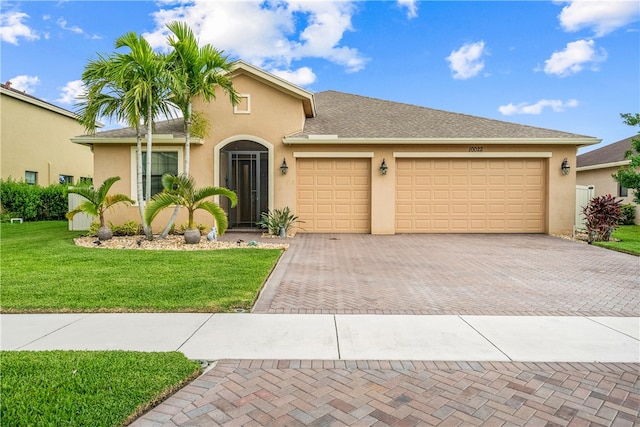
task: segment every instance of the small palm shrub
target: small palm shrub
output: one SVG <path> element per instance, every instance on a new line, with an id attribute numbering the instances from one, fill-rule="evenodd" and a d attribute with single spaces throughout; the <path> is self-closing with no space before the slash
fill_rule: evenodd
<path id="1" fill-rule="evenodd" d="M 269 234 L 274 235 L 279 235 L 281 227 L 284 228 L 285 234 L 287 234 L 292 226 L 297 223 L 301 222 L 296 215 L 291 213 L 289 207 L 281 209 L 268 210 L 266 213 L 261 213 L 261 220 L 259 224 L 263 228 L 268 230 Z"/>
<path id="2" fill-rule="evenodd" d="M 609 241 L 612 233 L 618 226 L 623 219 L 621 207 L 621 200 L 617 200 L 611 195 L 606 195 L 593 198 L 588 205 L 583 208 L 583 212 L 585 216 L 587 230 L 589 235 L 588 242 L 597 241 Z"/>

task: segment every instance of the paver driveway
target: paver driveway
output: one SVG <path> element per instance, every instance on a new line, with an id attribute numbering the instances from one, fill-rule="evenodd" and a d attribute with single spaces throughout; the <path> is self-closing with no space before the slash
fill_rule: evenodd
<path id="1" fill-rule="evenodd" d="M 229 360 L 219 362 L 213 369 L 136 421 L 134 427 L 187 426 L 492 426 L 640 426 L 640 366 L 636 364 L 604 363 L 553 363 L 405 361 Z M 637 316 L 640 311 L 640 258 L 548 236 L 536 235 L 406 235 L 388 236 L 298 234 L 268 282 L 253 312 L 272 313 L 486 314 L 521 315 Z M 231 233 L 226 239 L 238 239 Z"/>
<path id="2" fill-rule="evenodd" d="M 359 234 L 299 234 L 273 274 L 254 310 L 261 313 L 432 314 L 628 316 L 637 316 L 640 311 L 640 261 L 638 257 L 547 235 L 487 235 L 471 234 L 378 236 Z"/>

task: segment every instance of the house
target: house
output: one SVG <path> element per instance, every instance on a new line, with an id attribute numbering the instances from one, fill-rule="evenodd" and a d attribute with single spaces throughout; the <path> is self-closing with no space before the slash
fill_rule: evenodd
<path id="1" fill-rule="evenodd" d="M 289 207 L 303 222 L 298 232 L 395 234 L 400 233 L 571 233 L 573 229 L 575 201 L 575 165 L 577 148 L 600 142 L 596 138 L 453 113 L 333 91 L 312 93 L 240 60 L 232 73 L 234 87 L 241 95 L 241 102 L 234 107 L 221 92 L 213 103 L 194 103 L 194 109 L 203 113 L 210 122 L 210 130 L 206 137 L 192 139 L 190 170 L 199 186 L 211 185 L 228 187 L 238 193 L 238 206 L 229 209 L 224 199 L 219 202 L 227 209 L 231 229 L 254 227 L 267 209 Z M 72 142 L 93 146 L 95 159 L 95 178 L 98 183 L 117 174 L 123 178 L 112 189 L 136 198 L 135 133 L 132 129 L 120 129 L 74 138 Z M 170 120 L 157 125 L 154 138 L 153 159 L 154 191 L 160 191 L 159 178 L 165 172 L 182 173 L 184 135 L 182 120 Z M 138 218 L 137 208 L 124 206 L 111 213 L 111 221 L 115 223 Z M 164 225 L 171 212 L 153 223 L 155 231 Z M 211 226 L 211 217 L 201 216 L 197 221 Z"/>
<path id="2" fill-rule="evenodd" d="M 586 153 L 581 154 L 577 157 L 576 180 L 577 185 L 592 186 L 594 196 L 611 195 L 621 198 L 623 203 L 628 204 L 634 204 L 634 190 L 628 189 L 620 185 L 611 175 L 615 173 L 623 166 L 630 164 L 630 160 L 625 159 L 625 153 L 632 148 L 631 141 L 633 136 L 605 146 Z M 636 208 L 636 224 L 640 224 L 640 208 Z"/>
<path id="3" fill-rule="evenodd" d="M 9 81 L 5 84 L 0 84 L 0 115 L 1 119 L 0 142 L 0 167 L 2 179 L 22 180 L 30 184 L 38 184 L 44 186 L 61 182 L 73 184 L 86 180 L 91 180 L 93 176 L 93 154 L 90 148 L 71 143 L 70 139 L 85 132 L 84 128 L 77 121 L 74 113 L 12 88 Z"/>

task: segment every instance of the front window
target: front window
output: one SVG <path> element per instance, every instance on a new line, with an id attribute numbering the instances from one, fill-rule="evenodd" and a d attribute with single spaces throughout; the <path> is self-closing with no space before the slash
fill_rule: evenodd
<path id="1" fill-rule="evenodd" d="M 161 152 L 152 152 L 151 165 L 151 194 L 152 196 L 162 191 L 163 187 L 161 179 L 163 175 L 168 173 L 174 175 L 178 174 L 178 151 L 163 151 Z M 142 152 L 143 174 L 143 190 L 146 199 L 146 178 L 147 152 Z"/>
<path id="2" fill-rule="evenodd" d="M 38 173 L 34 171 L 25 171 L 25 182 L 30 185 L 34 185 L 37 184 L 37 177 Z"/>
<path id="3" fill-rule="evenodd" d="M 80 181 L 79 179 L 80 184 L 91 185 L 93 184 L 93 179 L 90 177 L 80 177 Z"/>
<path id="4" fill-rule="evenodd" d="M 65 185 L 72 185 L 73 183 L 73 176 L 60 174 L 59 177 L 59 183 Z"/>
<path id="5" fill-rule="evenodd" d="M 624 185 L 620 184 L 618 186 L 618 191 L 619 197 L 628 197 L 628 188 L 623 186 Z"/>

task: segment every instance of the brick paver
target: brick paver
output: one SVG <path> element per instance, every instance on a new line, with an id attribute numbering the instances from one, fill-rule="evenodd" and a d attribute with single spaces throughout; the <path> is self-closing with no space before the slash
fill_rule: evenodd
<path id="1" fill-rule="evenodd" d="M 213 369 L 136 421 L 133 427 L 186 426 L 416 426 L 420 425 L 487 426 L 631 426 L 640 424 L 640 390 L 639 365 L 623 364 L 464 362 L 352 361 L 269 360 L 265 361 L 233 360 L 219 362 Z"/>
<path id="2" fill-rule="evenodd" d="M 638 257 L 546 235 L 477 235 L 473 234 L 376 236 L 360 234 L 298 234 L 265 289 L 253 311 L 259 313 L 413 314 L 526 315 L 635 316 L 640 312 L 640 261 Z"/>
<path id="3" fill-rule="evenodd" d="M 625 426 L 640 425 L 640 364 L 475 362 L 271 360 L 234 360 L 218 362 L 215 367 L 133 423 L 137 427 L 184 426 Z M 640 311 L 640 261 L 634 257 L 544 235 L 405 235 L 391 236 L 298 234 L 269 280 L 254 310 L 263 313 L 323 313 L 543 315 L 637 316 Z M 225 238 L 234 240 L 239 237 L 229 233 Z"/>

